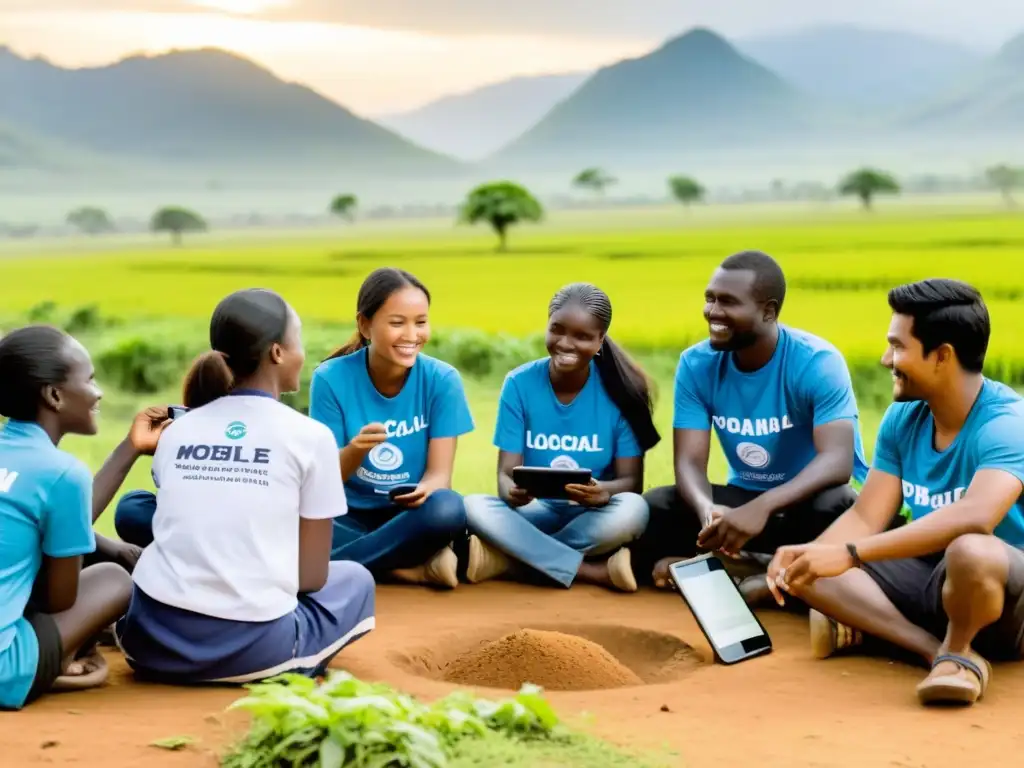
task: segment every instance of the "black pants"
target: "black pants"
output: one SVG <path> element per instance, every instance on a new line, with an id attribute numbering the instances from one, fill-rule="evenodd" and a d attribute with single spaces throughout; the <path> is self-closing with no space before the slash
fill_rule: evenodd
<path id="1" fill-rule="evenodd" d="M 682 500 L 674 485 L 654 488 L 643 496 L 649 504 L 650 518 L 644 534 L 631 545 L 633 569 L 639 581 L 650 584 L 654 563 L 665 557 L 689 557 L 701 553 L 696 542 L 701 526 L 696 512 Z M 770 517 L 764 530 L 743 547 L 744 551 L 772 554 L 781 546 L 808 542 L 818 537 L 840 516 L 853 505 L 857 495 L 853 488 L 846 484 L 828 489 L 809 499 L 781 510 Z M 754 500 L 761 493 L 733 486 L 712 485 L 712 497 L 715 504 L 735 508 Z"/>

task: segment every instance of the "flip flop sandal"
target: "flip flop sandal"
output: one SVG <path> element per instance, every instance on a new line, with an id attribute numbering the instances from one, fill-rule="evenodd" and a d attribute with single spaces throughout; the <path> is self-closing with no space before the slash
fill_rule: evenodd
<path id="1" fill-rule="evenodd" d="M 932 669 L 944 662 L 952 662 L 960 668 L 957 673 L 937 676 L 930 675 L 917 686 L 917 695 L 922 704 L 973 704 L 984 696 L 991 674 L 991 665 L 981 655 L 971 652 L 967 655 L 949 654 L 940 654 L 933 662 Z M 959 670 L 966 670 L 975 676 L 976 682 L 960 674 Z"/>

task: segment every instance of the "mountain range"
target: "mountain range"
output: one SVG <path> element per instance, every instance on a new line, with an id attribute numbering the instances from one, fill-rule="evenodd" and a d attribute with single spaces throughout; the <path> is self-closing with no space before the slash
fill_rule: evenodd
<path id="1" fill-rule="evenodd" d="M 588 72 L 520 78 L 445 98 L 410 113 L 365 119 L 306 86 L 284 81 L 252 61 L 215 49 L 179 51 L 153 56 L 133 56 L 106 67 L 67 69 L 0 48 L 0 168 L 63 170 L 140 166 L 317 174 L 332 177 L 456 178 L 504 169 L 570 169 L 597 164 L 612 168 L 669 161 L 739 148 L 768 157 L 785 148 L 828 147 L 900 137 L 956 142 L 986 136 L 1020 136 L 1024 118 L 1024 34 L 990 57 L 949 44 L 903 33 L 828 27 L 733 43 L 708 29 L 692 29 L 644 55 Z"/>

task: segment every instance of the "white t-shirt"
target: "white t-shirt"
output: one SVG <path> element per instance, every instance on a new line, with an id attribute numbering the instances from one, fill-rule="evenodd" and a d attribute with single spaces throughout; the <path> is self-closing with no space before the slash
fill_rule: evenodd
<path id="1" fill-rule="evenodd" d="M 134 583 L 151 598 L 171 606 L 222 619 L 257 622 L 277 619 L 295 610 L 299 585 L 299 518 L 318 519 L 333 518 L 348 513 L 337 449 L 331 430 L 270 397 L 251 393 L 227 396 L 183 415 L 163 431 L 153 461 L 153 475 L 157 488 L 157 509 L 153 522 L 154 542 L 144 550 L 134 572 Z"/>

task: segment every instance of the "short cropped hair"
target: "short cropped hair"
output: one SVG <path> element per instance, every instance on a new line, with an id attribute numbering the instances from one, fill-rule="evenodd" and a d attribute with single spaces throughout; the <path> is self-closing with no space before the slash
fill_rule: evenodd
<path id="1" fill-rule="evenodd" d="M 913 318 L 912 334 L 922 343 L 923 354 L 927 355 L 947 342 L 953 349 L 962 368 L 971 373 L 982 372 L 990 336 L 990 320 L 988 311 L 979 290 L 964 282 L 950 279 L 934 278 L 895 287 L 888 293 L 888 303 L 893 312 Z"/>
<path id="2" fill-rule="evenodd" d="M 753 272 L 755 276 L 754 287 L 755 297 L 762 302 L 775 301 L 777 305 L 777 314 L 781 312 L 786 292 L 786 281 L 782 270 L 778 263 L 770 256 L 764 252 L 751 250 L 739 252 L 728 257 L 721 263 L 720 268 L 726 270 L 743 270 Z"/>

